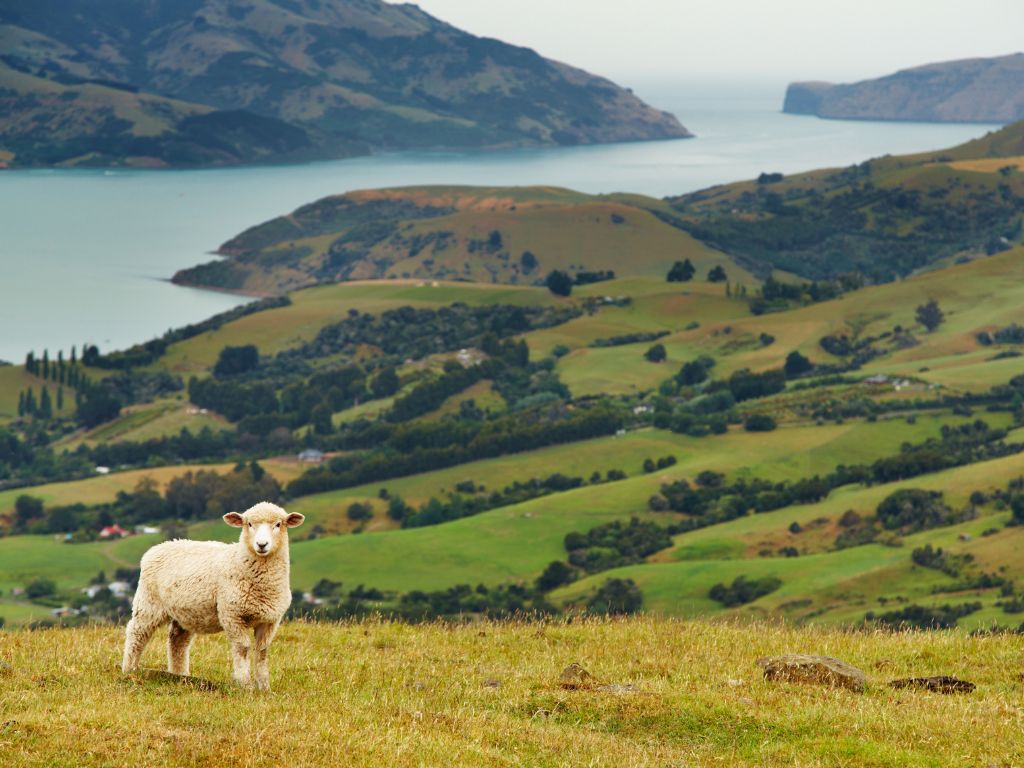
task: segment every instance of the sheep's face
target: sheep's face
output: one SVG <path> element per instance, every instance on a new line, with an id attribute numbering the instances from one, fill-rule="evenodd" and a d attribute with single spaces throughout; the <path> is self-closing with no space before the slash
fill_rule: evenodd
<path id="1" fill-rule="evenodd" d="M 304 516 L 298 513 L 289 513 L 274 504 L 263 502 L 252 507 L 244 513 L 228 513 L 222 518 L 231 526 L 241 528 L 241 540 L 256 557 L 267 557 L 277 551 L 288 538 L 287 528 L 299 526 L 304 520 Z"/>

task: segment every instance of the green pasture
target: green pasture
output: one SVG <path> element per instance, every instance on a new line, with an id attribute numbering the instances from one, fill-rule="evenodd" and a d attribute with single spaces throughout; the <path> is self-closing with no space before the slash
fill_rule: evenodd
<path id="1" fill-rule="evenodd" d="M 173 479 L 191 471 L 203 470 L 221 472 L 231 471 L 235 465 L 231 463 L 196 465 L 174 465 L 116 472 L 80 480 L 32 486 L 0 491 L 0 517 L 13 512 L 17 496 L 28 495 L 42 499 L 46 507 L 68 505 L 79 503 L 90 505 L 112 502 L 119 491 L 132 491 L 142 479 L 151 478 L 162 489 Z M 281 482 L 285 483 L 301 474 L 305 467 L 290 459 L 262 460 L 261 465 Z"/>
<path id="2" fill-rule="evenodd" d="M 156 366 L 181 374 L 210 370 L 224 346 L 255 344 L 265 356 L 310 341 L 323 326 L 345 319 L 350 309 L 375 314 L 402 306 L 433 307 L 459 302 L 475 305 L 505 304 L 530 305 L 555 302 L 554 297 L 544 289 L 511 286 L 410 280 L 388 280 L 333 284 L 314 287 L 292 293 L 290 306 L 256 313 L 227 324 L 218 329 L 172 345 Z"/>

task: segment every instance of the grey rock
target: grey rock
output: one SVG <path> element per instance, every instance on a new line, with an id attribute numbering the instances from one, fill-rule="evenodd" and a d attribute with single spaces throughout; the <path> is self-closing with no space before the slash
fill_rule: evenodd
<path id="1" fill-rule="evenodd" d="M 779 656 L 758 659 L 757 664 L 764 669 L 764 679 L 770 681 L 784 681 L 844 688 L 857 692 L 864 692 L 867 680 L 865 673 L 852 665 L 832 657 L 800 654 L 787 654 Z"/>

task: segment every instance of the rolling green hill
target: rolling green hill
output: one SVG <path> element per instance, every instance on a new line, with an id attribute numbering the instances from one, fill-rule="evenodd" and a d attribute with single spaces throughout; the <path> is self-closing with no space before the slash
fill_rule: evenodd
<path id="1" fill-rule="evenodd" d="M 415 187 L 400 189 L 363 191 L 325 198 L 245 231 L 220 247 L 219 253 L 226 258 L 179 272 L 173 280 L 181 284 L 265 293 L 286 291 L 315 283 L 368 279 L 454 280 L 529 285 L 540 284 L 552 269 L 597 272 L 611 270 L 618 276 L 663 276 L 673 261 L 689 258 L 702 276 L 716 265 L 724 265 L 733 282 L 753 282 L 748 272 L 657 217 L 651 210 L 664 207 L 659 201 L 635 196 L 593 196 L 556 188 Z"/>
<path id="2" fill-rule="evenodd" d="M 177 166 L 334 158 L 402 148 L 562 145 L 690 137 L 674 116 L 653 108 L 607 80 L 494 39 L 476 37 L 437 20 L 415 6 L 371 0 L 157 0 L 9 0 L 0 9 L 0 150 L 11 167 L 67 164 Z"/>
<path id="3" fill-rule="evenodd" d="M 94 542 L 100 522 L 153 520 L 197 538 L 232 538 L 219 518 L 265 470 L 281 484 L 279 501 L 309 518 L 293 545 L 297 614 L 334 618 L 383 612 L 405 618 L 514 615 L 518 611 L 640 609 L 677 616 L 780 617 L 799 622 L 1013 629 L 1020 625 L 1020 565 L 1013 559 L 1024 531 L 1024 315 L 1024 248 L 1019 244 L 1024 127 L 1019 124 L 948 151 L 874 160 L 864 166 L 735 184 L 667 202 L 633 195 L 590 196 L 559 188 L 418 187 L 331 196 L 245 231 L 221 247 L 222 260 L 179 274 L 177 281 L 279 295 L 119 352 L 89 348 L 73 366 L 69 355 L 0 369 L 0 518 L 0 614 L 13 626 L 43 620 L 62 603 L 83 605 L 79 590 L 100 570 L 130 569 L 156 536 Z M 32 599 L 16 593 L 61 563 L 54 594 Z M 62 412 L 26 412 L 26 395 L 37 402 L 64 387 Z M 556 295 L 542 284 L 553 269 L 575 278 L 569 296 Z M 889 523 L 885 504 L 907 511 L 912 523 Z M 117 616 L 117 605 L 99 606 L 96 615 Z M 97 464 L 118 470 L 95 478 Z"/>
<path id="4" fill-rule="evenodd" d="M 873 281 L 892 280 L 944 260 L 968 259 L 1002 250 L 1022 239 L 1021 221 L 1024 214 L 1024 175 L 1017 169 L 1024 154 L 1024 122 L 1020 122 L 950 150 L 900 157 L 883 157 L 845 168 L 813 171 L 783 178 L 781 174 L 764 174 L 757 180 L 720 186 L 671 199 L 676 224 L 707 244 L 743 259 L 817 279 L 833 277 L 844 272 L 859 272 Z"/>

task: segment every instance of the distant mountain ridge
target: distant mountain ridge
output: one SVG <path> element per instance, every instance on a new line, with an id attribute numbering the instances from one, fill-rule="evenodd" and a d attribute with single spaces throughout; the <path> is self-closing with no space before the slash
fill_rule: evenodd
<path id="1" fill-rule="evenodd" d="M 332 158 L 405 148 L 481 148 L 581 144 L 690 137 L 690 133 L 670 114 L 654 109 L 612 82 L 497 40 L 475 37 L 430 16 L 413 5 L 394 5 L 375 0 L 7 0 L 0 5 L 0 165 L 23 166 L 63 164 L 216 165 L 267 160 Z"/>
<path id="2" fill-rule="evenodd" d="M 901 71 L 883 78 L 839 85 L 822 82 L 798 82 L 789 84 L 782 111 L 794 114 L 812 114 L 823 118 L 941 122 L 976 122 L 1009 123 L 1024 119 L 1024 52 L 1001 57 L 968 59 L 931 64 Z"/>

